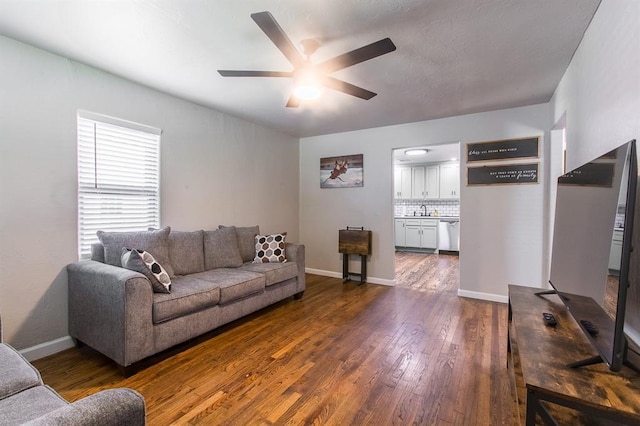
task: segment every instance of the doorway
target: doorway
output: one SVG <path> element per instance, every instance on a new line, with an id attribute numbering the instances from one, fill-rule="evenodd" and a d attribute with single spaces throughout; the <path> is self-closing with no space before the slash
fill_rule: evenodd
<path id="1" fill-rule="evenodd" d="M 415 256 L 449 256 L 458 256 L 460 248 L 459 242 L 460 224 L 460 142 L 429 145 L 394 149 L 392 153 L 393 175 L 393 207 L 394 250 L 396 254 L 409 253 Z M 395 256 L 396 283 L 403 276 L 402 263 Z M 434 259 L 429 260 L 423 262 L 418 260 L 417 265 L 433 265 Z"/>

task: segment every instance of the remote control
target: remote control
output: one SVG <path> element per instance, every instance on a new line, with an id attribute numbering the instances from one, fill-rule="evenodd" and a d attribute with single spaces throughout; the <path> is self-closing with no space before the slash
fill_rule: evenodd
<path id="1" fill-rule="evenodd" d="M 597 335 L 599 331 L 598 328 L 594 324 L 589 321 L 585 320 L 580 320 L 581 323 L 587 332 L 592 335 Z"/>
<path id="2" fill-rule="evenodd" d="M 557 322 L 555 318 L 551 313 L 545 312 L 542 315 L 544 321 L 547 326 L 554 326 L 558 323 Z"/>

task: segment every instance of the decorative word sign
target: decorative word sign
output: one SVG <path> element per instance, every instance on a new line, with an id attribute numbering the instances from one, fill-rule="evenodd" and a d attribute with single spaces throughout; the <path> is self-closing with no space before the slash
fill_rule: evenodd
<path id="1" fill-rule="evenodd" d="M 564 175 L 558 178 L 558 185 L 565 185 L 594 186 L 597 187 L 612 187 L 614 174 L 614 163 L 600 163 L 592 162 L 584 165 L 575 170 Z"/>
<path id="2" fill-rule="evenodd" d="M 527 164 L 515 164 L 495 166 L 471 167 L 467 167 L 467 186 L 478 185 L 509 184 L 525 184 L 538 183 L 538 163 L 531 163 Z"/>
<path id="3" fill-rule="evenodd" d="M 511 139 L 505 140 L 474 143 L 469 143 L 466 145 L 467 149 L 467 162 L 501 160 L 508 159 L 535 158 L 539 158 L 539 137 L 528 137 L 530 138 Z"/>

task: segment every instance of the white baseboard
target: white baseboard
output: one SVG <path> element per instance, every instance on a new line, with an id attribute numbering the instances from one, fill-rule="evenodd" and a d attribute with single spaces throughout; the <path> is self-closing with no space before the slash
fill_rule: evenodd
<path id="1" fill-rule="evenodd" d="M 71 336 L 66 336 L 54 340 L 23 349 L 19 351 L 28 361 L 33 361 L 56 353 L 75 346 Z"/>
<path id="2" fill-rule="evenodd" d="M 322 270 L 309 268 L 305 268 L 305 272 L 311 274 L 330 277 L 337 278 L 342 278 L 342 272 L 338 272 Z M 391 280 L 373 277 L 367 277 L 367 283 L 384 285 L 389 286 L 396 286 L 396 280 Z"/>
<path id="3" fill-rule="evenodd" d="M 508 303 L 508 296 L 504 296 L 495 294 L 479 292 L 464 290 L 458 289 L 458 296 L 483 300 L 502 303 Z"/>

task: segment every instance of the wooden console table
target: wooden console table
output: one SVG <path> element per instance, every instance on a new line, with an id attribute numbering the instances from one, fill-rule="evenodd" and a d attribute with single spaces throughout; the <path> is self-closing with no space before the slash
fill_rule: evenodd
<path id="1" fill-rule="evenodd" d="M 541 289 L 509 285 L 508 365 L 515 381 L 521 424 L 529 425 L 544 424 L 578 425 L 583 424 L 640 425 L 640 375 L 626 367 L 619 373 L 612 373 L 604 363 L 574 369 L 566 366 L 572 362 L 597 355 L 575 321 L 570 315 L 557 295 L 535 296 Z M 545 326 L 542 316 L 542 312 L 551 312 L 556 318 L 558 324 L 554 327 Z"/>
<path id="2" fill-rule="evenodd" d="M 339 244 L 338 251 L 343 254 L 343 283 L 349 280 L 351 275 L 360 277 L 360 283 L 366 282 L 367 268 L 367 256 L 371 254 L 372 234 L 370 230 L 358 229 L 346 229 L 339 230 Z M 360 255 L 361 261 L 361 273 L 349 273 L 349 254 Z"/>

